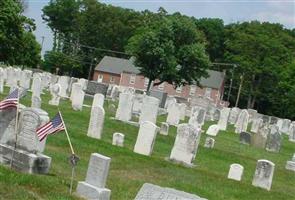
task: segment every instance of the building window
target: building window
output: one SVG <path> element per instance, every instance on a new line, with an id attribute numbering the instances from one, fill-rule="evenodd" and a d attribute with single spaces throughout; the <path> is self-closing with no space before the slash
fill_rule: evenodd
<path id="1" fill-rule="evenodd" d="M 162 84 L 158 85 L 158 89 L 161 90 L 163 90 L 165 85 L 165 83 L 160 83 Z"/>
<path id="2" fill-rule="evenodd" d="M 135 84 L 136 75 L 134 74 L 130 75 L 129 85 L 130 84 Z"/>
<path id="3" fill-rule="evenodd" d="M 97 80 L 97 82 L 102 82 L 103 78 L 103 75 L 101 74 L 99 74 Z"/>
<path id="4" fill-rule="evenodd" d="M 182 93 L 182 86 L 180 86 L 176 88 L 176 93 Z"/>
<path id="5" fill-rule="evenodd" d="M 194 96 L 196 92 L 196 86 L 195 85 L 191 85 L 190 88 L 189 96 L 190 94 L 190 96 Z"/>
<path id="6" fill-rule="evenodd" d="M 206 88 L 205 93 L 205 97 L 211 97 L 211 90 L 213 89 L 209 88 Z"/>
<path id="7" fill-rule="evenodd" d="M 148 86 L 149 80 L 148 78 L 144 78 L 144 87 L 146 88 Z"/>
<path id="8" fill-rule="evenodd" d="M 115 80 L 113 76 L 110 76 L 110 83 L 114 83 Z"/>

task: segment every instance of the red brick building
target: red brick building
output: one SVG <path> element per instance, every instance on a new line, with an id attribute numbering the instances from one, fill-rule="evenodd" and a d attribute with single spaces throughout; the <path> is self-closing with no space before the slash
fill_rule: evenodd
<path id="1" fill-rule="evenodd" d="M 145 91 L 147 87 L 148 83 L 148 79 L 141 75 L 138 69 L 134 65 L 131 59 L 129 60 L 115 57 L 105 56 L 96 67 L 94 72 L 93 79 L 94 80 L 108 84 L 114 84 L 118 85 L 122 88 L 127 87 L 132 87 L 136 89 Z M 165 92 L 172 96 L 181 97 L 186 99 L 190 98 L 194 96 L 203 96 L 211 98 L 217 105 L 222 98 L 224 90 L 224 82 L 225 74 L 222 72 L 208 70 L 209 78 L 202 78 L 200 82 L 202 88 L 195 85 L 188 85 L 174 89 L 172 85 L 167 83 L 164 83 L 158 86 L 153 87 L 153 90 L 157 90 Z"/>

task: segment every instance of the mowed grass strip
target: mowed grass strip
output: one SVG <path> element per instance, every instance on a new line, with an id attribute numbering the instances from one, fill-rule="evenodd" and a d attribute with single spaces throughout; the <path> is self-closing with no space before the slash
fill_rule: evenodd
<path id="1" fill-rule="evenodd" d="M 115 120 L 109 119 L 115 115 L 109 111 L 108 107 L 112 102 L 105 101 L 105 109 L 106 113 L 102 140 L 98 140 L 86 137 L 90 115 L 90 108 L 84 106 L 81 112 L 72 110 L 70 101 L 62 100 L 59 107 L 62 112 L 76 153 L 81 159 L 77 166 L 74 189 L 76 188 L 77 182 L 85 180 L 90 154 L 96 152 L 112 158 L 110 170 L 106 187 L 112 190 L 111 198 L 115 200 L 133 199 L 143 183 L 147 182 L 188 192 L 213 200 L 218 199 L 229 200 L 233 199 L 246 200 L 295 200 L 295 173 L 285 170 L 286 161 L 290 160 L 295 150 L 295 144 L 288 141 L 288 137 L 284 136 L 281 153 L 271 153 L 262 149 L 240 144 L 238 135 L 233 132 L 233 127 L 229 126 L 228 131 L 222 131 L 215 139 L 214 149 L 207 149 L 203 147 L 206 135 L 202 134 L 198 152 L 194 163 L 197 167 L 187 168 L 181 165 L 172 163 L 165 160 L 170 154 L 176 135 L 176 127 L 170 127 L 169 136 L 157 135 L 152 157 L 149 157 L 133 153 L 133 148 L 137 138 L 138 128 Z M 12 171 L 8 167 L 0 166 L 0 199 L 55 199 L 59 200 L 68 199 L 80 199 L 74 195 L 69 195 L 69 189 L 71 170 L 68 160 L 70 149 L 64 132 L 48 137 L 44 154 L 52 157 L 52 163 L 49 175 L 30 175 Z M 271 192 L 251 186 L 257 159 L 267 159 L 275 163 L 275 170 Z M 239 163 L 245 167 L 243 181 L 237 182 L 226 178 L 231 163 Z M 46 92 L 42 97 L 42 108 L 52 117 L 57 113 L 57 107 L 48 105 L 51 96 Z M 116 131 L 125 134 L 125 148 L 111 146 L 112 136 Z M 31 97 L 29 92 L 26 97 L 21 99 L 21 103 L 27 106 L 31 104 Z M 8 94 L 8 88 L 5 88 L 5 94 L 0 94 L 0 101 Z M 157 124 L 164 121 L 167 116 L 159 116 Z M 92 99 L 86 98 L 84 104 L 91 105 Z M 213 122 L 207 122 L 202 129 L 206 130 Z"/>

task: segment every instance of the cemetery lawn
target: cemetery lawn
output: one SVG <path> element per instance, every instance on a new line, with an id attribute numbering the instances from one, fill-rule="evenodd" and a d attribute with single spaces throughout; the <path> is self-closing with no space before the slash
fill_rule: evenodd
<path id="1" fill-rule="evenodd" d="M 137 136 L 138 128 L 109 118 L 115 116 L 107 108 L 111 102 L 105 101 L 106 114 L 102 140 L 93 139 L 86 136 L 90 114 L 90 107 L 83 107 L 83 112 L 73 111 L 69 101 L 61 101 L 59 107 L 63 115 L 76 153 L 81 159 L 77 166 L 74 187 L 75 191 L 78 181 L 85 181 L 90 154 L 96 152 L 112 158 L 111 165 L 106 187 L 112 190 L 111 199 L 116 200 L 133 200 L 138 191 L 144 183 L 152 183 L 165 187 L 169 187 L 195 194 L 211 200 L 230 200 L 234 199 L 243 200 L 295 200 L 295 172 L 285 170 L 286 161 L 290 160 L 295 150 L 295 144 L 288 141 L 288 137 L 284 136 L 281 153 L 269 153 L 262 149 L 240 144 L 238 135 L 233 132 L 233 127 L 230 127 L 230 131 L 220 133 L 216 138 L 214 149 L 207 149 L 203 147 L 206 136 L 203 132 L 194 165 L 197 167 L 189 168 L 164 160 L 170 155 L 176 134 L 176 127 L 170 127 L 169 136 L 157 135 L 152 157 L 149 157 L 133 153 L 133 149 Z M 0 166 L 0 199 L 20 199 L 24 200 L 41 199 L 80 199 L 74 195 L 69 195 L 71 169 L 67 159 L 71 153 L 65 134 L 62 132 L 48 137 L 45 154 L 53 158 L 49 175 L 30 175 L 12 171 L 8 167 Z M 271 192 L 252 186 L 252 180 L 258 159 L 267 159 L 275 163 L 275 170 Z M 226 178 L 231 163 L 238 163 L 244 166 L 244 173 L 241 183 Z M 125 148 L 111 146 L 113 132 L 120 132 L 125 134 Z M 42 109 L 46 110 L 52 118 L 58 112 L 56 107 L 48 105 L 50 95 L 46 93 L 42 98 Z M 31 98 L 30 94 L 21 100 L 22 104 L 29 106 Z M 92 99 L 85 99 L 84 104 L 91 105 Z M 159 116 L 158 123 L 165 120 L 166 116 Z M 205 131 L 212 122 L 205 124 L 203 128 Z M 0 95 L 1 101 L 6 95 Z M 6 87 L 6 94 L 9 93 Z"/>

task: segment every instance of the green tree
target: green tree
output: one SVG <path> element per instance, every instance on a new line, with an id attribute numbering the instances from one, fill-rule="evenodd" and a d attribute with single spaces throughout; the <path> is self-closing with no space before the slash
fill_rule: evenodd
<path id="1" fill-rule="evenodd" d="M 150 90 L 152 81 L 158 81 L 153 85 L 158 85 L 164 82 L 168 82 L 176 87 L 182 85 L 198 83 L 201 77 L 207 76 L 207 70 L 209 66 L 209 58 L 205 52 L 204 41 L 199 32 L 197 31 L 193 21 L 176 13 L 175 15 L 169 16 L 164 15 L 157 21 L 144 27 L 140 28 L 134 36 L 130 38 L 128 46 L 126 48 L 129 53 L 135 56 L 135 63 L 138 67 L 140 71 L 145 77 L 149 78 L 149 83 L 147 89 L 147 93 Z"/>
<path id="2" fill-rule="evenodd" d="M 21 2 L 17 0 L 7 0 L 3 1 L 0 1 L 0 60 L 12 65 L 16 64 L 21 65 L 26 65 L 34 67 L 40 62 L 40 47 L 32 33 L 33 30 L 35 30 L 35 26 L 32 20 L 29 19 L 22 15 L 23 10 Z"/>

